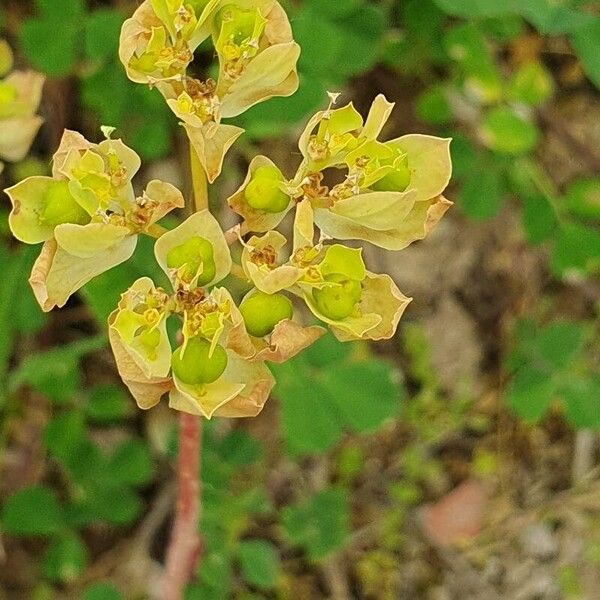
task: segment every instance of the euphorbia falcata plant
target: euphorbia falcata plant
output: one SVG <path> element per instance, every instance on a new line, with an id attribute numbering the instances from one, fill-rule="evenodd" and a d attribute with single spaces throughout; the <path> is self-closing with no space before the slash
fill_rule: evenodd
<path id="1" fill-rule="evenodd" d="M 167 556 L 164 598 L 180 598 L 198 552 L 198 468 L 201 418 L 257 416 L 275 384 L 266 363 L 286 361 L 320 337 L 327 326 L 340 341 L 391 339 L 409 300 L 388 275 L 369 272 L 360 249 L 339 242 L 358 239 L 395 252 L 426 236 L 452 204 L 442 196 L 450 177 L 449 140 L 422 135 L 407 135 L 386 142 L 379 138 L 394 105 L 379 94 L 364 119 L 351 104 L 336 109 L 337 95 L 330 94 L 329 106 L 310 119 L 299 141 L 301 161 L 295 174 L 285 173 L 266 156 L 254 157 L 243 184 L 226 202 L 241 218 L 240 224 L 225 232 L 208 209 L 207 186 L 219 176 L 226 152 L 244 131 L 223 121 L 270 97 L 292 95 L 298 87 L 296 64 L 300 52 L 283 9 L 275 0 L 146 0 L 123 26 L 119 55 L 131 80 L 157 88 L 180 121 L 189 139 L 194 197 L 188 200 L 170 184 L 153 180 L 138 197 L 131 183 L 141 159 L 106 127 L 104 140 L 95 144 L 67 130 L 53 160 L 52 177 L 31 177 L 6 190 L 13 203 L 9 226 L 20 241 L 44 244 L 29 281 L 43 310 L 61 307 L 87 280 L 132 257 L 138 234 L 155 237 L 155 258 L 171 283 L 163 289 L 146 276 L 132 283 L 109 318 L 109 337 L 120 375 L 141 409 L 153 408 L 168 393 L 170 406 L 182 413 L 178 464 L 179 498 L 173 535 Z M 191 72 L 195 49 L 210 38 L 218 61 L 218 79 L 200 79 Z M 192 215 L 169 231 L 158 223 L 169 211 L 186 206 Z M 251 289 L 240 299 L 222 285 L 229 274 L 243 279 Z M 276 230 L 288 213 L 293 213 L 292 240 Z M 232 262 L 231 245 L 242 245 L 239 264 Z M 167 321 L 178 320 L 176 338 L 168 337 Z"/>

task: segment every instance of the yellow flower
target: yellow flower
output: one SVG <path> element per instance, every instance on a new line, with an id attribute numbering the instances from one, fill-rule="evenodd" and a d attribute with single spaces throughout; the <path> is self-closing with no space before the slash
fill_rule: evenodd
<path id="1" fill-rule="evenodd" d="M 224 156 L 232 144 L 244 132 L 241 128 L 221 123 L 221 119 L 235 117 L 254 105 L 275 96 L 289 96 L 297 90 L 298 82 L 296 67 L 300 51 L 299 47 L 293 40 L 291 28 L 285 13 L 276 0 L 214 0 L 191 3 L 178 0 L 146 0 L 123 26 L 120 43 L 120 57 L 130 78 L 134 81 L 157 87 L 185 129 L 210 182 L 214 181 L 221 171 Z M 220 65 L 218 80 L 201 81 L 188 75 L 187 69 L 199 44 L 211 35 Z"/>
<path id="2" fill-rule="evenodd" d="M 45 79 L 43 75 L 32 71 L 15 71 L 4 79 L 0 80 L 0 158 L 12 162 L 22 160 L 26 155 L 43 121 L 41 117 L 36 115 L 41 99 L 41 94 Z M 7 54 L 3 60 L 7 63 L 2 66 L 9 68 L 12 61 Z M 8 46 L 2 45 L 0 49 L 0 53 L 6 54 Z M 0 161 L 0 172 L 4 166 Z"/>
<path id="3" fill-rule="evenodd" d="M 119 140 L 108 139 L 98 144 L 92 144 L 76 132 L 66 131 L 53 160 L 53 177 L 36 176 L 28 178 L 5 191 L 13 204 L 8 223 L 14 236 L 23 242 L 33 244 L 44 242 L 41 253 L 33 267 L 30 282 L 37 300 L 44 311 L 63 306 L 71 295 L 95 276 L 129 259 L 135 250 L 138 234 L 143 233 L 174 208 L 184 206 L 183 195 L 171 185 L 157 180 L 150 182 L 142 196 L 136 198 L 130 181 L 140 167 L 139 157 Z"/>

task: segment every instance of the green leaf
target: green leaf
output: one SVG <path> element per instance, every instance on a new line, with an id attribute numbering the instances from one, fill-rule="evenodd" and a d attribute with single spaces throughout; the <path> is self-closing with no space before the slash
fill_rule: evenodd
<path id="1" fill-rule="evenodd" d="M 319 560 L 342 547 L 349 534 L 348 522 L 349 520 L 347 500 L 347 494 L 343 489 L 330 488 L 317 493 L 307 500 L 296 505 L 284 507 L 281 514 L 283 527 L 290 542 L 303 548 L 311 560 Z"/>
<path id="2" fill-rule="evenodd" d="M 57 76 L 63 76 L 70 73 L 76 60 L 79 48 L 79 38 L 78 23 L 68 20 L 58 23 L 52 20 L 41 20 L 31 19 L 23 22 L 20 32 L 21 46 L 27 58 L 34 67 L 50 75 Z M 60 43 L 57 43 L 57 31 L 60 31 Z"/>
<path id="3" fill-rule="evenodd" d="M 89 391 L 89 396 L 84 407 L 87 417 L 92 421 L 98 423 L 109 423 L 123 419 L 132 414 L 132 402 L 127 396 L 122 387 L 111 384 L 105 384 L 96 386 Z"/>
<path id="4" fill-rule="evenodd" d="M 461 180 L 469 176 L 480 161 L 478 153 L 470 139 L 466 136 L 462 134 L 457 134 L 453 139 L 450 147 L 452 159 L 453 177 L 455 179 Z"/>
<path id="5" fill-rule="evenodd" d="M 42 486 L 32 486 L 18 491 L 8 498 L 4 505 L 1 516 L 2 529 L 5 534 L 16 536 L 47 536 L 57 533 L 63 526 L 64 520 L 62 510 L 52 490 Z"/>
<path id="6" fill-rule="evenodd" d="M 199 565 L 197 573 L 201 584 L 197 588 L 192 590 L 192 594 L 186 595 L 186 600 L 203 600 L 207 598 L 218 600 L 226 600 L 231 597 L 232 568 L 230 558 L 226 550 L 218 552 L 210 552 L 204 556 Z"/>
<path id="7" fill-rule="evenodd" d="M 533 106 L 537 106 L 542 104 L 548 100 L 552 95 L 554 90 L 554 82 L 550 74 L 540 62 L 536 61 L 530 61 L 520 66 L 510 79 L 508 83 L 507 97 L 514 101 L 521 102 Z"/>
<path id="8" fill-rule="evenodd" d="M 81 539 L 74 532 L 69 534 L 53 539 L 46 551 L 42 560 L 42 570 L 44 574 L 49 580 L 60 583 L 69 584 L 75 582 L 79 576 L 85 569 L 87 562 L 87 550 Z"/>
<path id="9" fill-rule="evenodd" d="M 544 196 L 524 196 L 522 199 L 522 222 L 528 244 L 537 245 L 549 239 L 553 234 L 558 224 L 555 212 L 553 208 Z"/>
<path id="10" fill-rule="evenodd" d="M 85 591 L 82 600 L 124 600 L 124 598 L 113 584 L 106 582 L 99 582 L 91 585 Z"/>
<path id="11" fill-rule="evenodd" d="M 598 50 L 600 43 L 600 18 L 596 18 L 584 27 L 576 31 L 571 35 L 570 40 L 580 60 L 587 75 L 597 88 L 600 88 L 600 53 Z"/>
<path id="12" fill-rule="evenodd" d="M 102 335 L 75 342 L 60 348 L 56 348 L 40 353 L 25 358 L 11 375 L 9 379 L 9 389 L 13 391 L 22 385 L 30 385 L 57 403 L 64 403 L 71 399 L 80 387 L 79 361 L 82 356 L 106 347 L 106 340 Z"/>
<path id="13" fill-rule="evenodd" d="M 331 333 L 327 333 L 318 340 L 303 352 L 297 360 L 300 361 L 305 361 L 310 365 L 314 367 L 321 368 L 332 366 L 347 359 L 355 345 L 351 343 L 343 343 L 337 340 Z"/>
<path id="14" fill-rule="evenodd" d="M 317 381 L 312 381 L 309 386 L 306 379 L 297 373 L 288 371 L 288 375 L 284 378 L 279 377 L 275 393 L 282 403 L 282 430 L 288 452 L 294 456 L 304 453 L 323 452 L 328 449 L 340 439 L 342 434 L 342 429 L 340 416 L 334 405 L 334 401 L 328 389 Z"/>
<path id="15" fill-rule="evenodd" d="M 62 461 L 67 461 L 79 448 L 85 434 L 85 427 L 82 413 L 74 410 L 66 412 L 55 417 L 46 425 L 44 432 L 44 443 L 49 452 L 55 457 Z"/>
<path id="16" fill-rule="evenodd" d="M 544 368 L 550 374 L 556 370 L 568 367 L 572 360 L 574 360 L 583 347 L 585 331 L 580 324 L 569 322 L 558 322 L 550 325 L 542 329 L 538 334 L 535 340 L 536 360 L 537 366 Z"/>
<path id="17" fill-rule="evenodd" d="M 445 12 L 450 15 L 468 18 L 476 18 L 501 16 L 511 11 L 506 2 L 499 2 L 496 0 L 434 0 L 437 6 Z"/>
<path id="18" fill-rule="evenodd" d="M 397 415 L 399 411 L 404 392 L 398 381 L 398 375 L 385 361 L 372 360 L 341 365 L 323 371 L 324 385 L 329 392 L 345 422 L 351 428 L 360 433 L 369 432 L 378 428 L 384 421 Z"/>
<path id="19" fill-rule="evenodd" d="M 534 123 L 524 119 L 507 107 L 497 107 L 491 109 L 485 116 L 481 128 L 481 134 L 484 141 L 489 148 L 502 154 L 517 155 L 526 153 L 534 149 L 537 144 L 539 133 Z"/>
<path id="20" fill-rule="evenodd" d="M 570 184 L 565 194 L 565 201 L 568 209 L 571 214 L 583 219 L 600 221 L 600 178 L 585 178 L 576 180 Z"/>
<path id="21" fill-rule="evenodd" d="M 595 272 L 600 269 L 600 233 L 596 230 L 586 226 L 575 223 L 565 223 L 560 227 L 551 260 L 551 265 L 554 272 L 560 276 L 570 271 L 574 271 L 580 274 Z"/>
<path id="22" fill-rule="evenodd" d="M 435 85 L 422 92 L 417 99 L 415 108 L 418 116 L 421 120 L 427 123 L 438 124 L 448 123 L 452 118 L 452 112 L 446 94 L 445 88 L 441 85 Z"/>
<path id="23" fill-rule="evenodd" d="M 536 422 L 546 413 L 552 401 L 555 391 L 555 385 L 553 381 L 546 372 L 540 371 L 527 367 L 523 367 L 514 377 L 507 391 L 507 402 L 511 409 L 524 420 L 530 422 Z"/>
<path id="24" fill-rule="evenodd" d="M 266 589 L 274 587 L 276 584 L 280 566 L 279 556 L 276 548 L 272 543 L 262 540 L 246 540 L 241 542 L 239 552 L 241 571 L 246 581 L 252 585 Z"/>
<path id="25" fill-rule="evenodd" d="M 85 0 L 61 0 L 60 5 L 57 4 L 56 0 L 34 0 L 41 17 L 56 24 L 59 24 L 64 21 L 69 21 L 77 19 L 81 17 L 85 14 Z"/>
<path id="26" fill-rule="evenodd" d="M 119 39 L 120 30 L 124 19 L 120 12 L 116 10 L 106 8 L 96 10 L 89 15 L 85 23 L 84 38 L 84 46 L 87 57 L 93 60 L 103 60 L 116 55 L 118 51 Z"/>
<path id="27" fill-rule="evenodd" d="M 141 485 L 148 483 L 153 477 L 153 469 L 152 460 L 147 446 L 141 439 L 130 439 L 122 443 L 114 452 L 108 461 L 108 471 L 111 475 L 111 480 L 116 483 L 122 484 Z"/>
<path id="28" fill-rule="evenodd" d="M 123 526 L 131 523 L 141 514 L 143 506 L 140 498 L 134 490 L 126 486 L 108 485 L 106 481 L 102 481 L 97 484 L 88 483 L 85 490 L 86 498 L 84 502 L 80 502 L 80 508 L 87 517 L 87 522 L 91 523 L 100 521 L 119 526 Z"/>
<path id="29" fill-rule="evenodd" d="M 223 460 L 237 468 L 251 465 L 260 460 L 263 454 L 263 448 L 261 443 L 246 431 L 242 429 L 235 429 L 228 434 L 222 442 L 219 449 L 219 453 Z"/>
<path id="30" fill-rule="evenodd" d="M 503 196 L 503 183 L 501 175 L 497 169 L 481 166 L 480 168 L 472 170 L 470 174 L 466 176 L 458 196 L 461 208 L 468 217 L 478 220 L 486 220 L 494 217 L 499 211 L 502 206 Z"/>
<path id="31" fill-rule="evenodd" d="M 561 391 L 566 407 L 566 415 L 567 419 L 575 428 L 600 429 L 600 376 L 596 375 L 595 376 L 570 380 L 565 385 L 561 387 Z"/>

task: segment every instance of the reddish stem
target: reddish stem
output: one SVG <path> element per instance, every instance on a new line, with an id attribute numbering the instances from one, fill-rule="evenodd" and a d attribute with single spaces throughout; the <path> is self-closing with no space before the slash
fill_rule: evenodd
<path id="1" fill-rule="evenodd" d="M 200 468 L 202 423 L 199 417 L 181 411 L 180 420 L 179 449 L 177 463 L 178 493 L 174 523 L 166 558 L 166 566 L 164 600 L 181 600 L 187 583 L 191 577 L 198 559 L 200 550 L 200 539 L 198 531 L 198 524 L 200 513 Z"/>

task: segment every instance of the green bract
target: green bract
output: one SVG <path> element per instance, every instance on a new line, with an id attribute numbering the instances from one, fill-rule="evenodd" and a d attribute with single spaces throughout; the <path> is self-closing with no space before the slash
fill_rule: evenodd
<path id="1" fill-rule="evenodd" d="M 263 337 L 271 333 L 277 324 L 284 320 L 293 318 L 293 307 L 291 301 L 282 294 L 267 294 L 259 290 L 254 290 L 245 296 L 240 305 L 240 311 L 243 317 L 248 333 L 253 336 L 258 337 Z"/>

